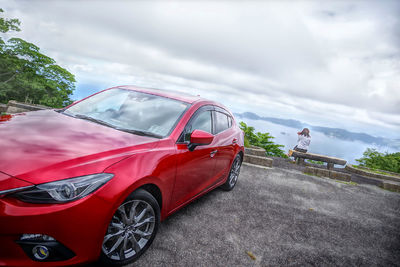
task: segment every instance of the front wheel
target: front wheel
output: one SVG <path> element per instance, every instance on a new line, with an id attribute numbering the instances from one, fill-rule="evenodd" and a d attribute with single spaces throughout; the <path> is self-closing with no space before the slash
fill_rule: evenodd
<path id="1" fill-rule="evenodd" d="M 103 241 L 100 262 L 107 266 L 111 265 L 118 266 L 127 264 L 132 262 L 139 258 L 148 248 L 154 239 L 157 232 L 160 220 L 160 209 L 158 204 L 154 197 L 148 192 L 142 189 L 139 189 L 131 194 L 118 208 L 114 214 L 108 228 Z"/>
<path id="2" fill-rule="evenodd" d="M 240 155 L 238 153 L 235 158 L 231 166 L 231 168 L 226 182 L 220 187 L 224 190 L 227 191 L 231 191 L 235 186 L 237 182 L 239 176 L 242 160 Z"/>

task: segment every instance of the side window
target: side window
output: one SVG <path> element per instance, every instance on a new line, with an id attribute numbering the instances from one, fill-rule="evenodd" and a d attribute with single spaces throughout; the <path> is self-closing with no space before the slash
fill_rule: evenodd
<path id="1" fill-rule="evenodd" d="M 229 128 L 228 116 L 225 114 L 217 111 L 215 112 L 216 118 L 216 132 L 217 134 Z"/>
<path id="2" fill-rule="evenodd" d="M 190 141 L 190 136 L 193 131 L 197 129 L 198 130 L 206 131 L 207 132 L 212 133 L 212 128 L 211 111 L 204 111 L 197 115 L 195 119 L 188 125 L 186 126 L 184 134 L 184 140 L 182 141 Z"/>

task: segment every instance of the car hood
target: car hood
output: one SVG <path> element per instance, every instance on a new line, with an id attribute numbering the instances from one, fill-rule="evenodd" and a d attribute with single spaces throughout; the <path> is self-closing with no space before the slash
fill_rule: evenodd
<path id="1" fill-rule="evenodd" d="M 10 176 L 4 173 L 0 172 L 0 192 L 2 191 L 7 190 L 24 187 L 31 186 L 32 184 L 27 182 Z M 1 197 L 1 193 L 0 193 L 0 197 Z"/>
<path id="2" fill-rule="evenodd" d="M 37 111 L 17 114 L 0 119 L 0 172 L 35 184 L 93 173 L 101 172 L 110 165 L 141 150 L 148 150 L 155 146 L 158 139 L 150 137 L 140 136 L 120 131 L 88 121 L 71 117 L 52 110 Z"/>

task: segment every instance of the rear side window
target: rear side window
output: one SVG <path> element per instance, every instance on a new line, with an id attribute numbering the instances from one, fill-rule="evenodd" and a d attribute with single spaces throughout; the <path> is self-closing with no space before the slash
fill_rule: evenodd
<path id="1" fill-rule="evenodd" d="M 215 112 L 216 122 L 216 132 L 217 134 L 229 128 L 230 128 L 231 122 L 229 124 L 229 120 L 227 119 L 231 118 L 227 115 L 223 113 L 217 111 Z"/>

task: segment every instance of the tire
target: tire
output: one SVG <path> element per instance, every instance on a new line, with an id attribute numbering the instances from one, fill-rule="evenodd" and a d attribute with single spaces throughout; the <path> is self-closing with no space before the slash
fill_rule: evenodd
<path id="1" fill-rule="evenodd" d="M 238 153 L 235 158 L 231 166 L 231 168 L 226 181 L 220 188 L 226 191 L 231 191 L 235 186 L 237 182 L 239 176 L 241 164 L 242 164 L 242 159 L 240 155 Z"/>
<path id="2" fill-rule="evenodd" d="M 134 262 L 146 251 L 153 241 L 156 235 L 160 221 L 160 209 L 157 201 L 150 193 L 142 189 L 138 189 L 129 196 L 118 208 L 114 214 L 103 240 L 101 256 L 99 260 L 102 265 L 107 266 L 119 266 Z"/>

